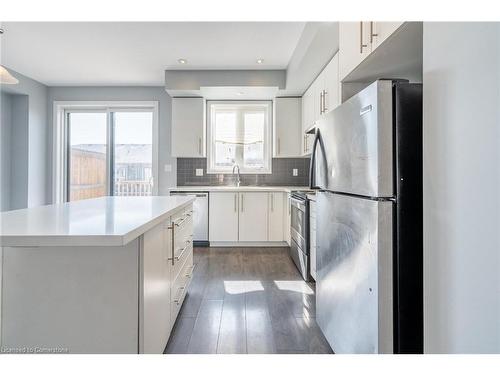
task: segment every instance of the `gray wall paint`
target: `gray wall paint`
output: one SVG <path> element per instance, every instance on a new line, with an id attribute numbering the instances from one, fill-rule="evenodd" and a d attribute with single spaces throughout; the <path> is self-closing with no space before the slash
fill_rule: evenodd
<path id="1" fill-rule="evenodd" d="M 0 110 L 1 114 L 0 121 L 0 166 L 1 170 L 0 179 L 0 211 L 6 211 L 10 209 L 10 184 L 11 176 L 10 178 L 11 168 L 11 139 L 12 119 L 11 112 L 12 100 L 10 95 L 2 93 L 0 97 Z"/>
<path id="2" fill-rule="evenodd" d="M 424 325 L 425 353 L 500 353 L 500 119 L 500 23 L 424 23 L 423 75 L 424 99 Z"/>
<path id="3" fill-rule="evenodd" d="M 19 171 L 19 177 L 23 179 L 14 182 L 16 187 L 16 193 L 20 193 L 25 187 L 26 189 L 23 207 L 15 207 L 17 208 L 39 206 L 47 203 L 47 146 L 47 87 L 40 83 L 10 69 L 11 73 L 20 81 L 15 85 L 2 85 L 0 90 L 4 93 L 19 95 L 27 95 L 24 99 L 19 98 L 18 110 L 21 110 L 23 105 L 28 105 L 28 111 L 27 115 L 28 127 L 24 133 L 15 135 L 27 137 L 24 140 L 16 139 L 23 147 L 20 149 L 11 146 L 12 153 L 11 157 L 12 163 L 19 157 L 24 161 L 27 156 L 27 162 L 26 175 Z M 12 112 L 12 122 L 21 121 L 22 124 L 26 119 L 23 113 L 18 120 L 16 114 Z"/>
<path id="4" fill-rule="evenodd" d="M 10 187 L 10 205 L 9 209 L 19 209 L 44 204 L 43 200 L 37 203 L 30 202 L 30 186 L 33 180 L 30 176 L 30 151 L 29 106 L 29 100 L 27 95 L 11 95 L 11 150 Z M 45 155 L 41 158 L 45 159 Z M 38 155 L 39 159 L 42 156 Z"/>
<path id="5" fill-rule="evenodd" d="M 49 173 L 50 177 L 48 181 L 48 191 L 52 192 L 52 162 L 53 138 L 52 134 L 53 114 L 53 101 L 158 101 L 159 105 L 159 161 L 158 165 L 159 173 L 159 188 L 158 193 L 161 195 L 168 195 L 168 188 L 176 185 L 176 160 L 170 157 L 171 153 L 171 98 L 165 91 L 164 87 L 50 87 L 48 92 L 49 122 L 51 124 L 48 139 L 48 152 L 49 156 L 48 163 Z M 172 164 L 172 172 L 164 172 L 164 164 Z M 51 195 L 48 199 L 52 199 Z"/>

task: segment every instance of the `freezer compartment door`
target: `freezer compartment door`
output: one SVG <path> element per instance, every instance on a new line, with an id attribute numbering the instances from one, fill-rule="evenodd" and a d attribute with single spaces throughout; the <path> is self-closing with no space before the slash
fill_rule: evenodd
<path id="1" fill-rule="evenodd" d="M 373 197 L 393 197 L 393 145 L 392 98 L 392 81 L 380 80 L 375 82 L 326 115 L 318 122 L 310 173 L 312 179 L 311 184 L 320 189 Z"/>
<path id="2" fill-rule="evenodd" d="M 335 353 L 393 353 L 393 316 L 392 253 L 393 203 L 388 201 L 377 201 L 329 193 L 319 193 L 317 199 L 317 277 L 316 281 L 317 297 L 317 322 Z"/>

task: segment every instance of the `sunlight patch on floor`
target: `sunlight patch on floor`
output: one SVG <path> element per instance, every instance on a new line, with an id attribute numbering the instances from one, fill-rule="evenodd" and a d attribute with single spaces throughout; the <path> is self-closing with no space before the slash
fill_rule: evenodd
<path id="1" fill-rule="evenodd" d="M 226 293 L 231 294 L 242 294 L 247 292 L 251 292 L 264 291 L 264 288 L 261 281 L 255 280 L 243 280 L 229 281 L 224 281 L 224 286 Z"/>
<path id="2" fill-rule="evenodd" d="M 313 289 L 303 281 L 285 280 L 275 280 L 274 282 L 277 287 L 281 290 L 285 290 L 295 292 L 309 295 L 313 295 L 314 293 Z"/>

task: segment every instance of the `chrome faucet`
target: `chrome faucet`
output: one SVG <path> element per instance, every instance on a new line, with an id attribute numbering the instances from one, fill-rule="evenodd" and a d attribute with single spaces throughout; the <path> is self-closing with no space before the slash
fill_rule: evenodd
<path id="1" fill-rule="evenodd" d="M 235 164 L 233 167 L 232 172 L 233 176 L 235 174 L 235 170 L 237 167 L 237 175 L 236 186 L 239 187 L 241 182 L 240 173 L 240 168 L 238 164 Z"/>

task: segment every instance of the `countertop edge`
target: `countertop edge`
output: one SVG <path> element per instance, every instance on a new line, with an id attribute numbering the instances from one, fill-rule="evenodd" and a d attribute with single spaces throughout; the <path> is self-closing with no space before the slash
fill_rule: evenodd
<path id="1" fill-rule="evenodd" d="M 69 234 L 55 235 L 42 235 L 38 234 L 32 235 L 0 235 L 0 247 L 61 247 L 65 246 L 80 247 L 90 247 L 99 246 L 110 247 L 115 246 L 117 247 L 124 246 L 136 239 L 146 232 L 167 219 L 173 213 L 184 208 L 195 201 L 195 197 L 189 197 L 185 202 L 177 206 L 166 211 L 160 215 L 151 219 L 146 222 L 127 232 L 122 234 L 73 235 Z"/>

